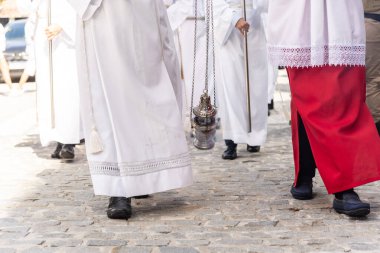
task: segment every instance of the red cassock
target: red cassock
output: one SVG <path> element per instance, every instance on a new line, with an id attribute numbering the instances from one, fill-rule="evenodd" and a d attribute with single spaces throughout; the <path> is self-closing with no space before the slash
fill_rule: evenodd
<path id="1" fill-rule="evenodd" d="M 307 133 L 314 158 L 320 174 L 329 193 L 335 193 L 378 180 L 380 180 L 380 139 L 373 120 L 365 102 L 365 66 L 324 66 L 318 67 L 287 68 L 288 72 L 292 96 L 291 110 L 292 114 L 292 130 L 295 166 L 296 173 L 295 184 L 297 181 L 298 173 L 300 169 L 298 131 L 298 116 L 302 119 Z"/>

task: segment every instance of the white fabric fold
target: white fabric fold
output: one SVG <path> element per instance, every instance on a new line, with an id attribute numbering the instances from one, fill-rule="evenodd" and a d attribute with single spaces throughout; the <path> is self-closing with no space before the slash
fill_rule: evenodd
<path id="1" fill-rule="evenodd" d="M 362 0 L 270 0 L 269 5 L 268 24 L 270 24 L 268 35 L 268 43 L 271 62 L 275 65 L 298 67 L 302 67 L 328 65 L 365 65 L 365 33 Z"/>

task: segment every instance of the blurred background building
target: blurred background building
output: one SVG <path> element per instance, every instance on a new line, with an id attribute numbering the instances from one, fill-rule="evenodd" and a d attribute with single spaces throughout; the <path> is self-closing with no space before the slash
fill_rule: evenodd
<path id="1" fill-rule="evenodd" d="M 6 45 L 4 55 L 9 64 L 10 72 L 12 80 L 17 82 L 21 75 L 26 65 L 27 60 L 25 36 L 25 25 L 28 15 L 27 11 L 18 8 L 17 0 L 0 0 L 0 23 L 4 26 L 5 30 L 5 41 Z"/>

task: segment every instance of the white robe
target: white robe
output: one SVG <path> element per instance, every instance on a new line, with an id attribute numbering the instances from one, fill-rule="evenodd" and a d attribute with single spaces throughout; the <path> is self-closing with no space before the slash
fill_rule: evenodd
<path id="1" fill-rule="evenodd" d="M 196 65 L 194 88 L 194 95 L 192 92 L 194 63 L 194 41 L 195 23 L 194 0 L 178 0 L 168 8 L 168 13 L 169 21 L 174 32 L 174 37 L 176 44 L 177 52 L 179 57 L 183 80 L 185 88 L 185 95 L 186 99 L 185 104 L 187 114 L 192 103 L 191 102 L 193 96 L 193 106 L 197 106 L 199 103 L 200 97 L 203 93 L 205 87 L 206 53 L 206 30 L 204 4 L 204 0 L 198 0 L 197 40 Z M 212 81 L 209 85 L 209 95 L 213 98 L 213 84 Z"/>
<path id="2" fill-rule="evenodd" d="M 271 62 L 276 66 L 305 67 L 311 66 L 334 65 L 364 65 L 365 61 L 365 34 L 363 8 L 361 0 L 269 0 L 269 4 L 268 23 L 270 26 L 268 37 L 268 44 Z"/>
<path id="3" fill-rule="evenodd" d="M 49 66 L 48 41 L 45 32 L 48 25 L 48 15 L 47 0 L 35 0 L 33 3 L 33 10 L 31 14 L 36 16 L 36 24 L 34 37 L 35 49 L 36 70 L 37 100 L 38 120 L 41 144 L 45 146 L 54 141 L 60 142 L 66 144 L 74 144 L 79 143 L 81 136 L 80 114 L 79 103 L 79 91 L 77 73 L 75 44 L 76 26 L 76 13 L 68 3 L 64 0 L 52 0 L 52 24 L 56 24 L 61 26 L 63 30 L 53 41 L 53 78 L 54 100 L 55 127 L 52 129 L 51 116 L 51 108 L 50 89 Z"/>
<path id="4" fill-rule="evenodd" d="M 251 113 L 252 131 L 248 133 L 248 124 L 247 102 L 245 78 L 244 51 L 243 42 L 244 38 L 235 27 L 236 22 L 242 17 L 241 0 L 214 0 L 214 5 L 215 27 L 217 46 L 217 85 L 219 108 L 223 130 L 223 138 L 226 140 L 232 140 L 236 143 L 244 143 L 253 146 L 261 145 L 265 142 L 267 134 L 268 103 L 268 67 L 265 32 L 260 13 L 266 12 L 265 5 L 256 1 L 247 1 L 247 21 L 251 26 L 248 36 L 248 43 L 250 78 Z"/>
<path id="5" fill-rule="evenodd" d="M 86 140 L 91 138 L 92 129 L 97 129 L 103 145 L 103 151 L 94 154 L 90 152 L 90 141 L 86 141 L 87 153 L 95 194 L 100 195 L 128 197 L 154 193 L 187 186 L 192 183 L 192 171 L 190 165 L 190 158 L 181 119 L 180 108 L 182 102 L 178 59 L 176 55 L 172 34 L 167 17 L 166 10 L 161 0 L 143 0 L 133 1 L 117 0 L 87 1 L 87 5 L 83 5 L 85 1 L 72 0 L 71 3 L 78 12 L 81 20 L 79 27 L 80 41 L 78 45 L 78 55 L 81 62 L 80 66 L 81 96 L 83 121 Z"/>

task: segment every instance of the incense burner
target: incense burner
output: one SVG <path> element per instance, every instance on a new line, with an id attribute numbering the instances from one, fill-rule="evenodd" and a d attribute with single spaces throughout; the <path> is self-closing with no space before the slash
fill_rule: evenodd
<path id="1" fill-rule="evenodd" d="M 215 143 L 216 125 L 216 121 L 215 117 L 217 113 L 217 109 L 211 104 L 211 100 L 208 94 L 207 90 L 205 90 L 200 99 L 199 105 L 192 110 L 195 116 L 193 120 L 193 125 L 195 138 L 193 143 L 196 148 L 204 150 L 211 149 L 214 147 Z"/>

